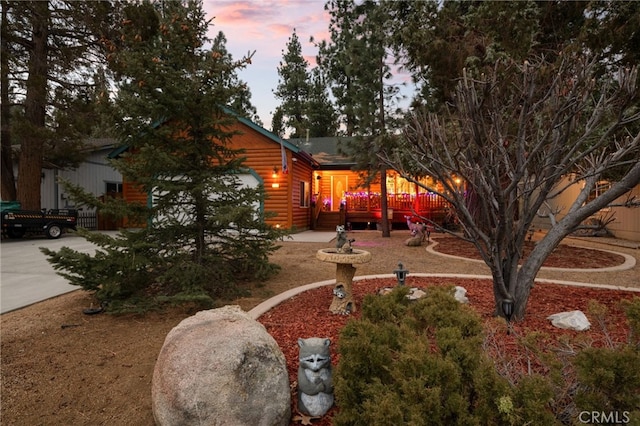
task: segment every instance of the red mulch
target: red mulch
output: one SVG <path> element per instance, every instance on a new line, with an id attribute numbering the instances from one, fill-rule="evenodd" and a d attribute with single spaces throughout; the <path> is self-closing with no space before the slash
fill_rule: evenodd
<path id="1" fill-rule="evenodd" d="M 485 346 L 489 354 L 496 360 L 496 364 L 509 365 L 511 369 L 531 369 L 544 373 L 544 367 L 533 358 L 517 343 L 517 338 L 533 330 L 549 334 L 539 346 L 547 349 L 558 345 L 560 336 L 588 338 L 594 346 L 602 346 L 613 343 L 627 341 L 628 325 L 620 304 L 622 299 L 630 299 L 639 293 L 601 289 L 544 284 L 537 284 L 532 290 L 524 321 L 513 324 L 512 334 L 506 335 L 506 322 L 493 316 L 494 308 L 492 285 L 489 280 L 409 277 L 406 286 L 425 287 L 436 285 L 460 285 L 466 288 L 470 304 L 482 317 L 488 337 Z M 365 294 L 376 293 L 380 288 L 396 286 L 395 279 L 372 279 L 354 282 L 353 290 L 357 311 L 349 317 L 331 314 L 329 310 L 332 298 L 332 285 L 304 292 L 282 303 L 263 315 L 259 320 L 279 344 L 285 355 L 292 385 L 292 411 L 296 417 L 296 386 L 298 362 L 297 338 L 328 337 L 332 340 L 333 365 L 338 364 L 337 344 L 339 332 L 349 319 L 359 317 L 359 307 Z M 557 329 L 546 319 L 550 314 L 573 310 L 583 310 L 591 322 L 591 329 L 584 332 Z M 593 299 L 607 307 L 606 322 L 606 331 L 599 324 L 599 320 L 588 313 L 588 302 Z M 313 425 L 330 425 L 335 406 L 329 413 L 320 419 L 313 419 Z M 300 424 L 292 419 L 291 425 Z"/>
<path id="2" fill-rule="evenodd" d="M 613 253 L 597 250 L 566 245 L 562 244 L 558 249 L 554 250 L 550 256 L 546 259 L 543 265 L 545 267 L 577 268 L 588 269 L 610 267 L 623 264 L 625 260 L 623 256 Z M 460 256 L 463 252 L 463 256 L 472 259 L 481 260 L 480 255 L 473 244 L 458 238 L 448 238 L 444 239 L 436 239 L 437 245 L 434 246 L 434 251 L 445 254 Z M 529 255 L 535 246 L 535 242 L 525 242 L 523 253 L 523 260 Z"/>

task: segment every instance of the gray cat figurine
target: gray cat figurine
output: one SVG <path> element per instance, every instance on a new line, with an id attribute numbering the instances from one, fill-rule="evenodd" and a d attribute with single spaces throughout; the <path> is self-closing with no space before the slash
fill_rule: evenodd
<path id="1" fill-rule="evenodd" d="M 298 390 L 298 411 L 303 414 L 309 415 L 315 417 L 323 416 L 333 405 L 334 401 L 330 353 L 329 351 L 330 339 L 326 338 L 309 338 L 307 339 L 298 339 L 299 351 Z"/>

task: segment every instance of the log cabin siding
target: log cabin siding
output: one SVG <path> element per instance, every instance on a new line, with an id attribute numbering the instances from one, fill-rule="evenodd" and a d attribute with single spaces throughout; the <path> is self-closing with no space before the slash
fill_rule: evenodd
<path id="1" fill-rule="evenodd" d="M 299 230 L 310 228 L 310 217 L 309 208 L 301 207 L 299 189 L 301 181 L 312 183 L 313 164 L 303 155 L 285 147 L 289 173 L 283 175 L 282 166 L 281 145 L 275 136 L 255 126 L 238 121 L 228 129 L 239 132 L 230 140 L 229 149 L 241 149 L 245 152 L 239 155 L 246 158 L 242 166 L 250 169 L 263 180 L 266 196 L 263 204 L 265 213 L 273 215 L 265 220 L 268 224 L 286 229 L 295 228 Z M 123 178 L 123 197 L 130 202 L 147 202 L 147 195 L 139 190 L 130 182 Z"/>
<path id="2" fill-rule="evenodd" d="M 292 216 L 292 226 L 299 230 L 310 228 L 312 205 L 311 201 L 313 189 L 313 184 L 312 180 L 313 176 L 313 169 L 310 164 L 299 158 L 293 157 L 298 161 L 292 161 L 293 165 L 291 174 L 292 178 L 292 206 L 291 210 Z M 306 183 L 309 193 L 309 197 L 307 206 L 302 206 L 302 190 L 301 185 L 302 181 Z"/>
<path id="3" fill-rule="evenodd" d="M 286 229 L 292 229 L 301 230 L 310 228 L 310 207 L 301 207 L 300 202 L 300 182 L 306 182 L 311 186 L 313 174 L 313 166 L 307 157 L 301 154 L 293 151 L 285 146 L 286 158 L 288 173 L 284 174 L 282 168 L 281 144 L 273 135 L 267 136 L 262 132 L 240 121 L 230 128 L 239 133 L 232 139 L 232 149 L 244 149 L 244 166 L 250 168 L 262 178 L 264 182 L 266 197 L 264 201 L 264 211 L 274 215 L 266 220 L 268 224 Z"/>
<path id="4" fill-rule="evenodd" d="M 145 205 L 149 204 L 148 203 L 148 198 L 146 193 L 142 191 L 140 187 L 133 182 L 128 181 L 123 177 L 122 195 L 123 199 L 130 203 L 137 203 Z M 144 227 L 147 225 L 144 223 L 137 223 L 134 221 L 124 217 L 123 222 L 123 227 L 128 228 L 137 228 Z"/>

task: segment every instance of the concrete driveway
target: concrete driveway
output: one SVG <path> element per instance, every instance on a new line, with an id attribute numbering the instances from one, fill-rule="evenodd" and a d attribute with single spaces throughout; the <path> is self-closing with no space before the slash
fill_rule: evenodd
<path id="1" fill-rule="evenodd" d="M 61 247 L 66 246 L 78 251 L 89 253 L 95 253 L 95 247 L 84 239 L 74 234 L 65 234 L 56 241 L 36 236 L 19 239 L 3 239 L 0 245 L 0 314 L 15 310 L 46 299 L 72 291 L 80 289 L 80 287 L 70 285 L 66 279 L 56 274 L 51 264 L 47 262 L 46 257 L 38 248 L 45 247 L 58 251 Z M 117 231 L 108 231 L 115 235 Z"/>
<path id="2" fill-rule="evenodd" d="M 65 234 L 57 240 L 52 240 L 38 236 L 31 236 L 20 239 L 3 239 L 0 244 L 0 314 L 14 310 L 72 291 L 80 289 L 80 287 L 70 285 L 66 279 L 58 275 L 39 248 L 44 247 L 54 250 L 58 250 L 64 246 L 82 252 L 94 254 L 95 250 L 94 246 L 75 234 Z M 285 241 L 306 242 L 330 242 L 335 236 L 335 232 L 322 232 L 306 231 L 286 237 Z M 100 231 L 112 235 L 117 235 L 118 231 Z"/>

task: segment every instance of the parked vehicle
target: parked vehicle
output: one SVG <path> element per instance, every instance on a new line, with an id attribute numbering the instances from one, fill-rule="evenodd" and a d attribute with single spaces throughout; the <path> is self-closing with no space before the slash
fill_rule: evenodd
<path id="1" fill-rule="evenodd" d="M 37 211 L 21 210 L 20 203 L 15 201 L 9 202 L 2 201 L 0 208 L 0 214 L 2 233 L 10 238 L 20 238 L 27 233 L 42 233 L 50 239 L 57 239 L 62 235 L 65 229 L 76 229 L 78 214 L 77 210 L 73 209 L 52 209 L 48 210 L 44 209 Z"/>

